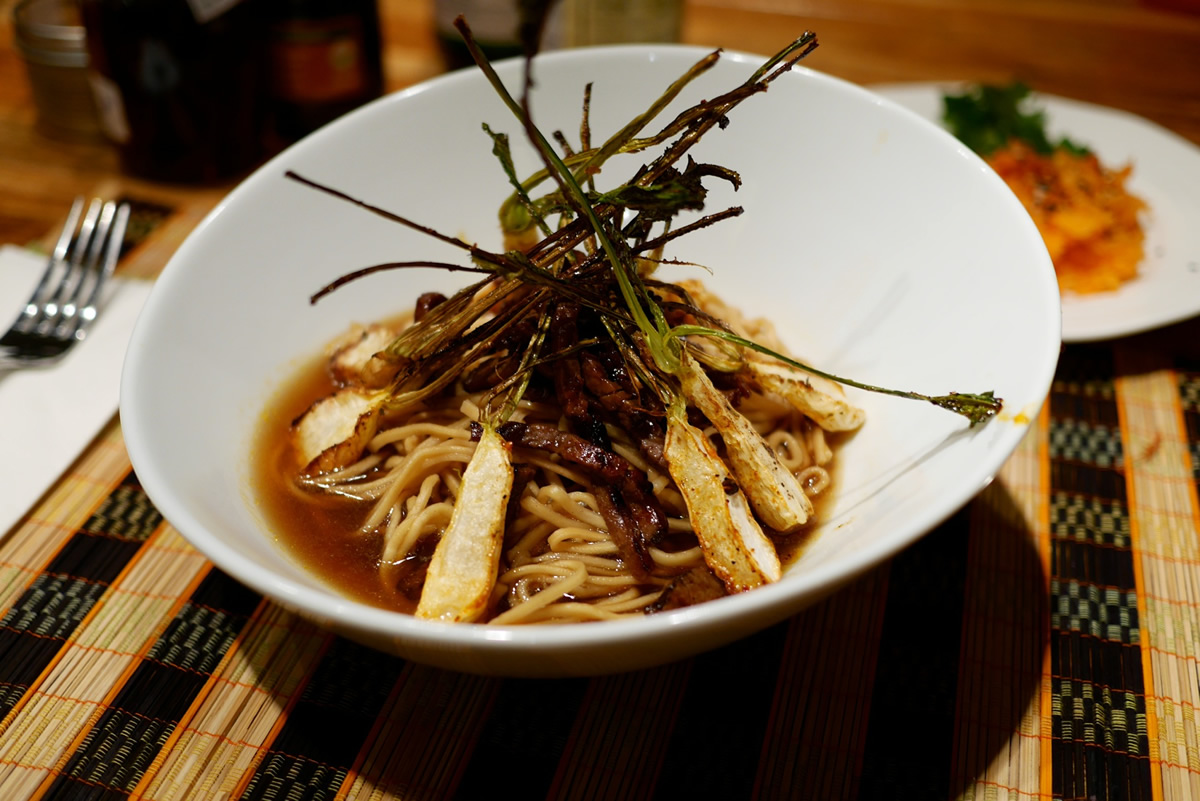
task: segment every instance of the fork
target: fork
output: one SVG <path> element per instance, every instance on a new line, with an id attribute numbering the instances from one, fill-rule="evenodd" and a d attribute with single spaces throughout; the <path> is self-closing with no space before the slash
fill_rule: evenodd
<path id="1" fill-rule="evenodd" d="M 83 340 L 97 316 L 101 290 L 115 268 L 130 212 L 128 203 L 104 202 L 94 198 L 84 215 L 84 197 L 76 197 L 45 270 L 31 296 L 7 332 L 0 336 L 0 369 L 12 369 L 51 364 L 61 358 L 77 343 Z"/>

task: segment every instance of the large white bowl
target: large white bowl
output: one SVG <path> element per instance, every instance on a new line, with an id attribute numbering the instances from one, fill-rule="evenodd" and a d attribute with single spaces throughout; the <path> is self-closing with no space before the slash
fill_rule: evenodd
<path id="1" fill-rule="evenodd" d="M 438 229 L 499 248 L 496 208 L 509 191 L 480 123 L 511 133 L 523 173 L 534 164 L 516 123 L 475 70 L 450 74 L 366 106 L 288 149 L 241 184 L 198 227 L 164 269 L 134 331 L 122 379 L 121 419 L 132 464 L 150 497 L 173 526 L 220 568 L 279 603 L 347 635 L 417 661 L 473 672 L 529 676 L 595 674 L 651 666 L 724 644 L 785 618 L 913 542 L 981 490 L 1013 450 L 1047 394 L 1060 346 L 1059 299 L 1051 263 L 1035 228 L 1015 198 L 979 159 L 931 123 L 854 85 L 800 67 L 733 111 L 728 129 L 712 131 L 694 155 L 739 171 L 745 184 L 736 194 L 713 181 L 709 210 L 740 203 L 746 215 L 681 240 L 672 255 L 711 267 L 710 285 L 745 310 L 773 318 L 793 350 L 828 370 L 869 382 L 930 393 L 995 390 L 1007 403 L 1002 417 L 979 429 L 932 405 L 850 390 L 869 415 L 865 428 L 842 449 L 839 498 L 812 546 L 776 585 L 695 607 L 623 622 L 526 628 L 433 623 L 347 601 L 279 548 L 250 487 L 252 442 L 268 399 L 286 377 L 350 322 L 386 317 L 408 307 L 419 292 L 460 286 L 460 276 L 425 270 L 382 274 L 347 286 L 313 308 L 306 298 L 329 280 L 358 266 L 403 259 L 460 259 L 460 252 L 284 178 L 288 168 Z M 543 130 L 578 131 L 583 86 L 593 81 L 592 126 L 596 140 L 623 124 L 707 50 L 671 46 L 633 46 L 559 52 L 538 58 L 533 113 Z M 684 94 L 688 103 L 732 88 L 762 63 L 757 56 L 730 53 Z M 634 166 L 630 158 L 614 162 L 603 177 L 616 183 Z M 518 84 L 521 64 L 499 65 L 510 86 Z"/>

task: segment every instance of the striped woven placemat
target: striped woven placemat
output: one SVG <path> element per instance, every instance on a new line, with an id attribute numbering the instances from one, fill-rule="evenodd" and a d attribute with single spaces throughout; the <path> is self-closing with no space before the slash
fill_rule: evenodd
<path id="1" fill-rule="evenodd" d="M 1158 350 L 1106 345 L 1066 347 L 1048 405 L 997 480 L 963 510 L 891 562 L 787 622 L 711 653 L 648 671 L 590 679 L 530 680 L 475 677 L 412 664 L 341 639 L 265 601 L 211 566 L 163 520 L 138 486 L 115 421 L 0 549 L 0 799 L 483 798 L 507 788 L 527 798 L 920 798 L 1079 799 L 1200 798 L 1200 760 L 1196 725 L 1199 574 L 1200 360 L 1167 359 Z"/>

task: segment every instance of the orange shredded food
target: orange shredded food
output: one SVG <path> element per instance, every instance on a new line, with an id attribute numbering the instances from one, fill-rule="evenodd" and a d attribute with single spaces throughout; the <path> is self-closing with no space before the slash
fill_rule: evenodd
<path id="1" fill-rule="evenodd" d="M 1050 155 L 1041 155 L 1019 140 L 1010 140 L 1007 145 L 989 155 L 986 160 L 1006 182 L 1025 206 L 1041 233 L 1053 262 L 1061 290 L 1082 293 L 1109 291 L 1135 276 L 1144 254 L 1144 234 L 1138 215 L 1146 206 L 1144 201 L 1126 191 L 1125 183 L 1131 171 L 1130 165 L 1117 170 L 1106 169 L 1093 154 L 1079 155 L 1058 147 Z"/>

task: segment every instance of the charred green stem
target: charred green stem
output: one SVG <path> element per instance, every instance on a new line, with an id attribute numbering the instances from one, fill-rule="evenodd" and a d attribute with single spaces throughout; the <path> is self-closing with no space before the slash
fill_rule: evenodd
<path id="1" fill-rule="evenodd" d="M 984 423 L 1000 411 L 1004 402 L 991 391 L 983 393 L 952 393 L 947 395 L 937 396 L 876 386 L 832 374 L 806 364 L 729 331 L 693 325 L 678 325 L 670 331 L 670 337 L 700 336 L 723 340 L 770 357 L 811 374 L 845 385 L 871 392 L 914 400 L 925 401 L 963 416 L 968 420 L 971 427 Z"/>

